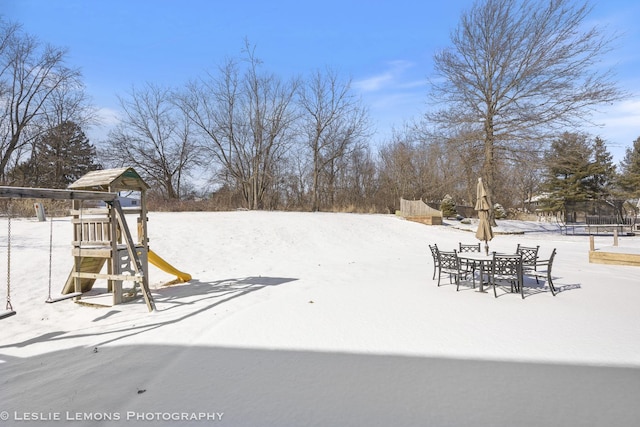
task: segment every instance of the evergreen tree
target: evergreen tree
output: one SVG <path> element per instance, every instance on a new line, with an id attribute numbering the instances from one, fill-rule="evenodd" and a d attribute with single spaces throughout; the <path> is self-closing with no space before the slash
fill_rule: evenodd
<path id="1" fill-rule="evenodd" d="M 554 211 L 563 210 L 566 202 L 575 202 L 587 200 L 590 195 L 587 183 L 589 182 L 593 150 L 585 135 L 565 132 L 560 137 L 553 141 L 545 156 L 545 162 L 547 170 L 546 179 L 542 186 L 543 190 L 550 194 L 547 203 L 549 208 Z"/>
<path id="2" fill-rule="evenodd" d="M 96 162 L 96 149 L 89 141 L 80 127 L 75 123 L 67 121 L 52 128 L 37 138 L 32 157 L 18 166 L 11 174 L 17 182 L 21 182 L 25 185 L 55 188 L 65 188 L 89 171 L 101 169 L 101 165 Z"/>
<path id="3" fill-rule="evenodd" d="M 567 205 L 576 202 L 603 200 L 615 208 L 622 217 L 622 212 L 614 198 L 620 197 L 619 191 L 614 188 L 618 180 L 616 167 L 613 163 L 612 156 L 607 149 L 604 140 L 597 137 L 591 142 L 586 134 L 574 133 L 564 133 L 559 138 L 552 142 L 550 149 L 546 154 L 545 161 L 547 172 L 542 188 L 548 195 L 546 202 L 547 208 L 553 211 L 564 210 Z"/>
<path id="4" fill-rule="evenodd" d="M 613 162 L 613 158 L 607 149 L 604 140 L 596 136 L 593 145 L 593 158 L 589 170 L 589 177 L 586 183 L 588 198 L 593 199 L 608 199 L 611 194 L 611 187 L 616 178 L 616 167 Z"/>
<path id="5" fill-rule="evenodd" d="M 621 172 L 617 181 L 619 188 L 629 197 L 640 197 L 640 136 L 633 142 L 633 146 L 626 149 L 625 156 L 621 162 Z"/>

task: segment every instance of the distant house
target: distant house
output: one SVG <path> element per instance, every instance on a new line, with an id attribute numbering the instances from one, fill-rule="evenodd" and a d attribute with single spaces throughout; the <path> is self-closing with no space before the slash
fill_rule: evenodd
<path id="1" fill-rule="evenodd" d="M 537 195 L 532 196 L 526 201 L 525 206 L 525 211 L 529 213 L 535 213 L 538 221 L 551 222 L 557 222 L 562 220 L 563 216 L 563 212 L 557 212 L 551 211 L 547 208 L 545 206 L 549 198 L 549 193 L 542 193 Z"/>
<path id="2" fill-rule="evenodd" d="M 135 198 L 135 197 L 119 195 L 118 198 L 122 207 L 124 208 L 131 207 L 139 207 L 140 205 L 140 198 Z"/>
<path id="3" fill-rule="evenodd" d="M 139 197 L 132 196 L 130 191 L 126 191 L 128 192 L 119 193 L 118 197 L 121 207 L 126 208 L 135 208 L 140 207 L 141 201 Z M 103 207 L 106 206 L 106 202 L 100 202 L 96 205 Z"/>

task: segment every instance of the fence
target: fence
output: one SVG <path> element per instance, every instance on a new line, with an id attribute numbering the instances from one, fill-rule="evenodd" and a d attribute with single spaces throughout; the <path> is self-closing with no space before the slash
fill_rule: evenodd
<path id="1" fill-rule="evenodd" d="M 598 216 L 586 215 L 586 223 L 590 225 L 607 225 L 611 224 L 618 225 L 634 225 L 636 221 L 634 217 L 625 217 L 621 218 L 616 216 Z"/>

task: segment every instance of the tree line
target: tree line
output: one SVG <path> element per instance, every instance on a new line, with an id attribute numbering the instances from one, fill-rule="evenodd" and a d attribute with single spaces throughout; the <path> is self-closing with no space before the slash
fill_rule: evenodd
<path id="1" fill-rule="evenodd" d="M 532 195 L 546 193 L 549 209 L 561 209 L 564 200 L 581 199 L 631 198 L 640 196 L 640 138 L 634 142 L 620 165 L 613 165 L 604 140 L 577 131 L 596 105 L 621 99 L 624 95 L 611 80 L 610 71 L 595 67 L 597 59 L 606 53 L 611 40 L 596 28 L 583 29 L 590 7 L 562 0 L 552 2 L 485 0 L 462 14 L 459 26 L 452 34 L 452 47 L 435 53 L 436 76 L 425 95 L 431 106 L 424 116 L 392 130 L 390 138 L 377 144 L 368 109 L 352 87 L 352 82 L 330 68 L 316 70 L 303 77 L 286 78 L 270 73 L 247 40 L 241 54 L 175 88 L 147 83 L 119 96 L 121 119 L 104 141 L 90 143 L 84 130 L 97 124 L 95 109 L 89 104 L 79 69 L 66 66 L 67 50 L 49 46 L 22 31 L 19 25 L 0 21 L 0 132 L 0 182 L 11 185 L 63 187 L 88 171 L 106 167 L 133 166 L 153 188 L 153 198 L 171 203 L 202 198 L 218 209 L 228 208 L 392 212 L 399 208 L 399 199 L 421 199 L 437 206 L 447 195 L 459 205 L 473 206 L 477 177 L 483 177 L 493 201 L 513 212 L 525 211 Z"/>

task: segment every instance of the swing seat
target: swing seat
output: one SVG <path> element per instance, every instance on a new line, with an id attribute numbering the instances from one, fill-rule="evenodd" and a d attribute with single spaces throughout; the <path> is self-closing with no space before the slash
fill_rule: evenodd
<path id="1" fill-rule="evenodd" d="M 74 292 L 67 294 L 58 296 L 54 298 L 50 297 L 44 302 L 49 303 L 54 303 L 72 298 L 81 296 L 83 292 Z"/>
<path id="2" fill-rule="evenodd" d="M 13 310 L 3 310 L 5 311 L 0 311 L 0 319 L 3 319 L 14 315 L 17 313 Z"/>

